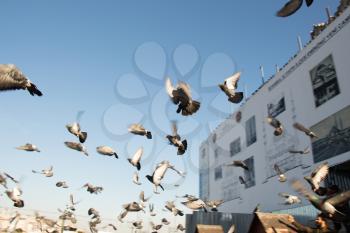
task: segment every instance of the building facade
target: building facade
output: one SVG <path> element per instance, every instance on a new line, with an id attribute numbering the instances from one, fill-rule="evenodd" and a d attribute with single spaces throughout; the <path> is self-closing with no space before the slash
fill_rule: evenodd
<path id="1" fill-rule="evenodd" d="M 288 179 L 301 179 L 308 174 L 318 165 L 327 161 L 331 168 L 326 184 L 337 184 L 342 189 L 350 189 L 350 90 L 350 27 L 350 9 L 348 8 L 337 17 L 317 36 L 312 40 L 280 70 L 241 105 L 232 115 L 216 128 L 200 146 L 199 166 L 200 164 L 199 191 L 201 199 L 222 199 L 226 202 L 218 209 L 222 212 L 239 213 L 251 213 L 259 202 L 263 211 L 279 211 L 297 207 L 302 208 L 309 204 L 305 199 L 300 205 L 292 206 L 283 205 L 283 199 L 279 197 L 278 192 L 295 193 L 288 182 L 280 183 L 273 166 L 277 164 L 286 175 Z M 266 121 L 267 116 L 272 116 L 281 121 L 284 127 L 284 133 L 280 136 L 274 136 L 273 129 Z M 311 139 L 303 133 L 296 130 L 293 125 L 296 121 L 313 130 L 320 138 Z M 249 171 L 240 168 L 224 166 L 234 160 L 242 160 L 248 165 Z M 305 155 L 291 154 L 288 150 L 302 150 L 310 148 L 310 153 Z"/>

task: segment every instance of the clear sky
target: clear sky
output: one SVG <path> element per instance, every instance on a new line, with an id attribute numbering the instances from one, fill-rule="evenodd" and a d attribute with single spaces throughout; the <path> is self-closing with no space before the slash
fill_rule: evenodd
<path id="1" fill-rule="evenodd" d="M 315 1 L 309 9 L 305 5 L 295 14 L 287 18 L 278 18 L 274 14 L 286 1 L 183 0 L 125 1 L 62 0 L 58 1 L 38 0 L 1 0 L 0 5 L 0 64 L 15 63 L 44 93 L 43 97 L 31 97 L 26 91 L 0 92 L 0 136 L 1 140 L 0 155 L 0 171 L 5 171 L 22 180 L 21 186 L 24 192 L 25 209 L 37 209 L 55 213 L 57 208 L 64 208 L 70 192 L 83 202 L 78 206 L 77 214 L 87 217 L 87 208 L 93 207 L 99 210 L 103 219 L 115 219 L 121 210 L 121 205 L 136 200 L 140 191 L 144 190 L 148 196 L 152 194 L 152 186 L 143 176 L 148 175 L 159 161 L 168 160 L 181 170 L 188 171 L 186 179 L 182 180 L 170 170 L 164 180 L 167 190 L 159 195 L 153 195 L 151 199 L 159 213 L 159 217 L 174 218 L 162 211 L 165 200 L 172 200 L 175 196 L 187 193 L 198 195 L 198 148 L 201 141 L 206 138 L 211 130 L 237 107 L 227 102 L 227 98 L 218 89 L 217 84 L 235 71 L 244 71 L 239 84 L 239 89 L 251 94 L 261 83 L 258 66 L 263 64 L 266 78 L 274 74 L 276 64 L 282 67 L 297 51 L 297 36 L 300 35 L 304 44 L 308 41 L 312 25 L 326 20 L 325 6 L 335 12 L 338 1 L 330 0 Z M 193 88 L 194 96 L 202 102 L 201 110 L 190 117 L 175 115 L 176 107 L 169 102 L 164 89 L 164 76 L 170 76 L 173 81 L 184 80 L 190 83 Z M 62 142 L 77 140 L 64 129 L 66 124 L 76 121 L 78 111 L 83 111 L 80 121 L 83 130 L 88 131 L 87 147 L 90 154 L 89 158 L 66 148 Z M 183 157 L 176 156 L 176 149 L 168 145 L 164 137 L 171 132 L 170 120 L 179 120 L 179 133 L 188 140 L 190 149 Z M 141 146 L 145 149 L 143 167 L 140 174 L 142 186 L 137 186 L 130 181 L 135 169 L 125 160 Z M 126 133 L 128 125 L 140 121 L 155 134 L 152 141 Z M 98 155 L 95 148 L 101 145 L 108 145 L 116 149 L 120 155 L 119 160 Z M 102 186 L 106 189 L 100 195 L 93 195 L 78 189 L 86 182 Z M 41 149 L 42 153 L 29 153 L 13 149 L 27 142 L 34 143 Z M 31 173 L 32 169 L 39 170 L 54 165 L 55 177 L 47 178 Z M 71 187 L 67 190 L 57 189 L 54 184 L 60 180 L 66 180 Z M 12 205 L 6 198 L 0 198 L 0 207 Z M 129 214 L 126 221 L 137 219 L 137 214 Z M 179 188 L 172 187 L 177 182 L 181 184 Z"/>

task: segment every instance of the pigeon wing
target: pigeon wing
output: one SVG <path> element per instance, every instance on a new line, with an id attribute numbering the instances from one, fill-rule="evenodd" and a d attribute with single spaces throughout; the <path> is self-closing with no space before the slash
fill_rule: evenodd
<path id="1" fill-rule="evenodd" d="M 341 205 L 344 203 L 347 203 L 350 199 L 350 190 L 343 192 L 339 194 L 328 199 L 327 202 L 328 202 L 332 205 L 334 206 Z"/>
<path id="2" fill-rule="evenodd" d="M 312 172 L 311 176 L 314 184 L 315 184 L 315 188 L 318 189 L 320 183 L 325 179 L 328 174 L 329 168 L 328 163 L 324 163 L 319 166 Z"/>
<path id="3" fill-rule="evenodd" d="M 135 153 L 132 159 L 132 162 L 136 164 L 137 163 L 139 162 L 142 156 L 143 152 L 143 147 L 140 147 Z"/>
<path id="4" fill-rule="evenodd" d="M 230 90 L 234 91 L 235 90 L 236 90 L 238 82 L 240 78 L 241 74 L 241 72 L 239 72 L 235 73 L 235 74 L 231 76 L 226 79 L 225 80 L 226 87 Z"/>
<path id="5" fill-rule="evenodd" d="M 11 64 L 0 64 L 0 90 L 12 90 L 25 89 L 23 84 L 28 81 L 18 68 L 15 65 Z"/>
<path id="6" fill-rule="evenodd" d="M 303 0 L 290 0 L 278 11 L 276 15 L 280 17 L 285 17 L 289 16 L 293 14 L 302 6 Z"/>

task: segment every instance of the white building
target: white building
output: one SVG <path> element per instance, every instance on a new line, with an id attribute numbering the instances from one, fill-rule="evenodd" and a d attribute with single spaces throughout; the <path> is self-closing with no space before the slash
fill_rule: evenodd
<path id="1" fill-rule="evenodd" d="M 331 167 L 326 184 L 337 184 L 343 189 L 350 189 L 350 87 L 350 8 L 347 8 L 314 39 L 307 44 L 294 58 L 246 100 L 232 116 L 219 125 L 200 146 L 200 198 L 205 199 L 222 199 L 227 201 L 218 209 L 222 212 L 245 213 L 252 212 L 257 204 L 261 203 L 261 211 L 275 211 L 298 207 L 295 211 L 312 210 L 302 206 L 309 204 L 305 199 L 301 205 L 293 206 L 282 205 L 283 200 L 278 196 L 279 192 L 295 193 L 288 182 L 280 183 L 273 168 L 275 163 L 285 172 L 289 181 L 293 178 L 302 179 L 312 171 L 317 165 L 327 161 Z M 282 136 L 273 136 L 273 128 L 265 122 L 268 115 L 272 115 L 283 123 L 285 131 Z M 318 135 L 319 139 L 313 140 L 292 126 L 296 121 L 310 128 Z M 234 160 L 244 160 L 250 168 L 249 172 L 242 169 L 223 166 Z M 289 153 L 290 149 L 302 150 L 307 147 L 311 149 L 308 155 L 294 155 Z M 245 180 L 245 184 L 240 184 L 239 175 Z"/>

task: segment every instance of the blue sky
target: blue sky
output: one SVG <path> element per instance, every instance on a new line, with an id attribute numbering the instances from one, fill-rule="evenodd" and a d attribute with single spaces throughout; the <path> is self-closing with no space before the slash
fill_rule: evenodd
<path id="1" fill-rule="evenodd" d="M 316 1 L 309 9 L 304 5 L 296 14 L 287 18 L 278 18 L 274 14 L 286 1 L 256 1 L 252 2 L 227 0 L 218 1 L 186 0 L 122 1 L 63 0 L 57 1 L 38 0 L 34 1 L 2 0 L 1 5 L 0 63 L 14 63 L 36 84 L 44 94 L 43 98 L 29 96 L 26 91 L 4 92 L 0 94 L 1 111 L 0 134 L 2 141 L 0 151 L 0 169 L 23 179 L 22 186 L 27 209 L 36 209 L 55 212 L 58 207 L 63 208 L 70 192 L 82 200 L 77 214 L 85 215 L 89 206 L 99 209 L 104 219 L 115 219 L 123 203 L 136 200 L 141 189 L 145 190 L 146 194 L 151 194 L 152 186 L 143 176 L 150 173 L 155 164 L 162 160 L 169 160 L 178 167 L 188 172 L 188 176 L 177 190 L 170 187 L 179 178 L 170 171 L 165 179 L 170 189 L 157 196 L 153 196 L 152 201 L 157 209 L 162 209 L 165 200 L 174 199 L 175 194 L 198 193 L 197 151 L 199 144 L 208 134 L 213 127 L 237 107 L 226 102 L 216 85 L 233 72 L 243 70 L 239 88 L 251 93 L 260 85 L 259 64 L 263 64 L 266 78 L 274 73 L 276 63 L 281 67 L 297 52 L 297 36 L 300 35 L 305 45 L 313 25 L 326 20 L 325 7 L 330 7 L 333 13 L 339 1 L 330 0 Z M 174 114 L 176 107 L 168 103 L 162 80 L 167 75 L 174 80 L 187 80 L 193 87 L 194 96 L 202 101 L 202 106 L 199 112 L 191 117 L 186 118 Z M 65 130 L 65 125 L 76 120 L 77 111 L 85 111 L 81 118 L 81 125 L 89 134 L 86 144 L 90 153 L 89 159 L 64 147 L 63 142 L 76 139 Z M 168 146 L 164 136 L 170 132 L 169 120 L 180 121 L 179 130 L 191 144 L 189 152 L 182 157 L 177 157 L 174 148 Z M 145 165 L 140 174 L 143 184 L 140 188 L 130 182 L 134 170 L 124 159 L 141 146 L 145 147 Z M 141 120 L 157 136 L 151 141 L 127 134 L 127 124 Z M 117 149 L 121 158 L 117 160 L 96 155 L 95 148 L 100 145 L 109 145 Z M 101 195 L 93 196 L 77 189 L 87 181 L 106 187 Z M 43 153 L 37 154 L 17 151 L 13 148 L 27 142 L 37 144 Z M 56 175 L 52 178 L 45 178 L 30 173 L 32 169 L 41 169 L 54 165 Z M 68 191 L 57 189 L 54 185 L 57 180 L 66 180 L 73 187 Z M 11 206 L 9 201 L 0 199 L 1 206 Z M 160 215 L 168 216 L 160 210 Z"/>

